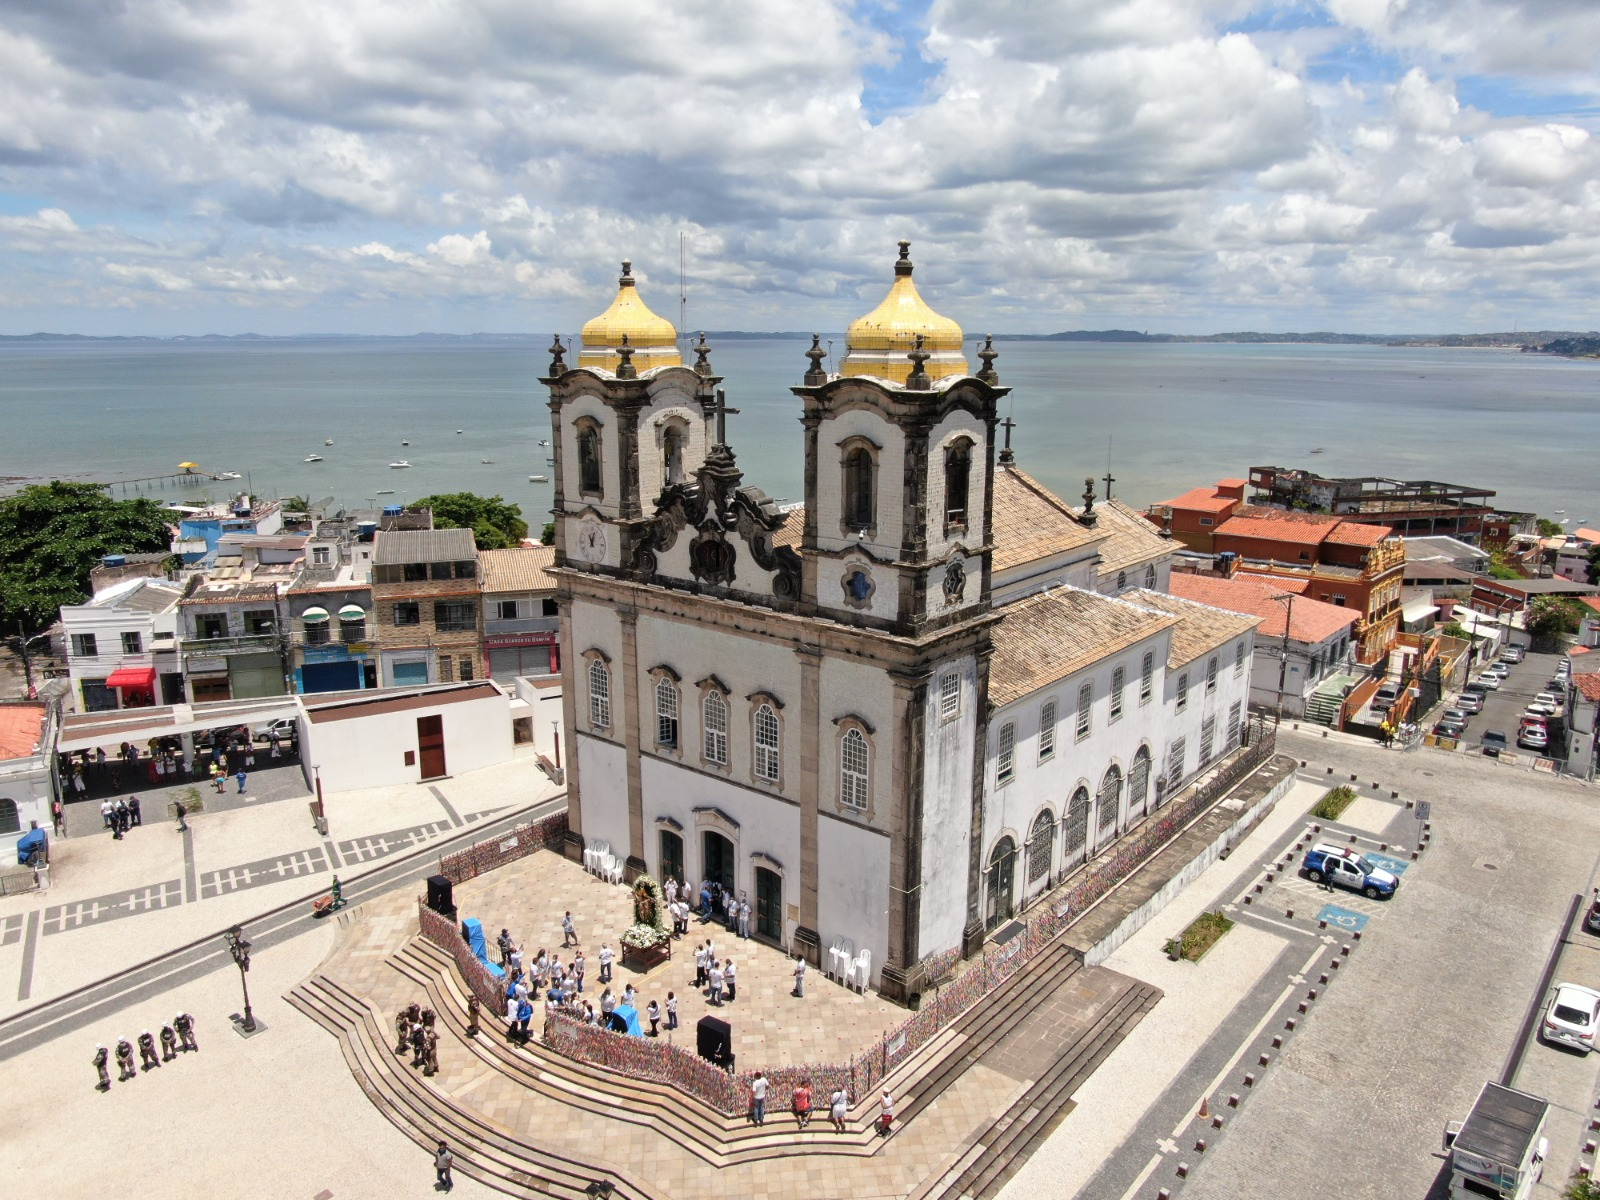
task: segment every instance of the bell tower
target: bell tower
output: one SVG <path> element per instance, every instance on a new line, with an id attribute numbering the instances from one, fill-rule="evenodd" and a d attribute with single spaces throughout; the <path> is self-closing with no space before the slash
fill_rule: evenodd
<path id="1" fill-rule="evenodd" d="M 804 402 L 805 458 L 804 600 L 809 608 L 843 622 L 912 634 L 965 620 L 986 610 L 989 598 L 995 424 L 998 399 L 1010 390 L 998 385 L 991 342 L 982 351 L 984 369 L 973 376 L 964 355 L 961 327 L 927 307 L 914 285 L 909 242 L 901 242 L 891 290 L 877 308 L 849 325 L 846 353 L 837 376 L 823 370 L 826 354 L 815 335 L 803 384 L 792 389 Z"/>

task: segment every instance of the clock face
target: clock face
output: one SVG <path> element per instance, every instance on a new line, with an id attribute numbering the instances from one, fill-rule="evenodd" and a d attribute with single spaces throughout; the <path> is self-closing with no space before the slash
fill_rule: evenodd
<path id="1" fill-rule="evenodd" d="M 596 521 L 586 520 L 579 526 L 577 552 L 580 557 L 590 562 L 599 562 L 604 559 L 607 546 L 604 528 Z"/>

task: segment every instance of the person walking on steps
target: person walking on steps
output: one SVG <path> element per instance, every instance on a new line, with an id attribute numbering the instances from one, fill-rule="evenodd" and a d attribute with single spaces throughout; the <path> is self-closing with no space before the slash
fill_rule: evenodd
<path id="1" fill-rule="evenodd" d="M 436 1187 L 448 1191 L 453 1188 L 452 1168 L 453 1162 L 453 1155 L 448 1146 L 447 1142 L 441 1139 L 438 1143 L 434 1158 L 434 1164 L 436 1172 Z"/>

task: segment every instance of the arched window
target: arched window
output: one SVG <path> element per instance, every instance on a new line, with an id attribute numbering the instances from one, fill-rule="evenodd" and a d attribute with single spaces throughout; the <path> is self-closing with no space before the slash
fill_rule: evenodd
<path id="1" fill-rule="evenodd" d="M 1154 564 L 1147 566 L 1144 578 L 1144 588 L 1154 590 L 1157 585 L 1157 573 Z"/>
<path id="2" fill-rule="evenodd" d="M 1009 835 L 1000 841 L 991 854 L 986 874 L 986 892 L 985 929 L 992 930 L 1013 915 L 1013 890 L 1016 844 Z"/>
<path id="3" fill-rule="evenodd" d="M 1057 707 L 1055 700 L 1045 702 L 1040 711 L 1040 727 L 1038 745 L 1038 759 L 1042 762 L 1054 756 L 1054 747 Z"/>
<path id="4" fill-rule="evenodd" d="M 1111 685 L 1109 715 L 1109 720 L 1113 722 L 1120 720 L 1123 713 L 1123 699 L 1125 687 L 1125 670 L 1120 666 L 1114 670 Z"/>
<path id="5" fill-rule="evenodd" d="M 708 764 L 723 766 L 727 765 L 728 743 L 728 706 L 721 694 L 715 691 L 708 691 L 703 702 L 704 758 Z"/>
<path id="6" fill-rule="evenodd" d="M 1208 694 L 1216 690 L 1217 683 L 1218 661 L 1217 657 L 1213 656 L 1208 660 L 1205 689 Z"/>
<path id="7" fill-rule="evenodd" d="M 579 471 L 579 489 L 581 493 L 603 494 L 601 462 L 601 435 L 599 427 L 590 420 L 579 425 L 577 436 L 577 447 Z"/>
<path id="8" fill-rule="evenodd" d="M 1143 815 L 1146 811 L 1151 764 L 1151 757 L 1148 747 L 1142 745 L 1137 752 L 1128 776 L 1128 806 L 1130 819 Z"/>
<path id="9" fill-rule="evenodd" d="M 754 772 L 757 778 L 775 783 L 780 777 L 779 726 L 777 716 L 771 705 L 762 702 L 754 712 Z"/>
<path id="10" fill-rule="evenodd" d="M 1052 856 L 1055 824 L 1051 812 L 1041 811 L 1032 825 L 1028 841 L 1027 882 L 1031 884 L 1048 875 Z"/>
<path id="11" fill-rule="evenodd" d="M 597 657 L 591 660 L 588 673 L 589 686 L 590 716 L 591 725 L 600 729 L 609 728 L 610 720 L 609 671 L 604 661 Z"/>
<path id="12" fill-rule="evenodd" d="M 1124 570 L 1118 572 L 1116 583 L 1116 588 L 1119 592 L 1127 588 L 1127 572 Z"/>
<path id="13" fill-rule="evenodd" d="M 874 525 L 875 465 L 870 451 L 866 447 L 858 446 L 845 453 L 843 474 L 844 522 L 851 530 L 867 530 Z"/>
<path id="14" fill-rule="evenodd" d="M 859 729 L 849 728 L 841 739 L 841 804 L 850 808 L 865 811 L 868 806 L 869 772 L 869 754 L 866 739 Z"/>
<path id="15" fill-rule="evenodd" d="M 1070 799 L 1065 822 L 1064 867 L 1070 868 L 1083 860 L 1087 839 L 1090 799 L 1087 789 L 1080 785 Z"/>
<path id="16" fill-rule="evenodd" d="M 1146 704 L 1152 699 L 1153 689 L 1154 653 L 1147 652 L 1143 655 L 1141 667 L 1139 701 L 1141 705 Z"/>
<path id="17" fill-rule="evenodd" d="M 17 833 L 20 829 L 20 820 L 18 806 L 15 800 L 7 798 L 0 798 L 0 834 Z"/>
<path id="18" fill-rule="evenodd" d="M 657 744 L 668 747 L 677 747 L 679 738 L 679 694 L 677 688 L 670 678 L 664 675 L 658 679 L 656 688 Z"/>
<path id="19" fill-rule="evenodd" d="M 1119 767 L 1112 765 L 1103 776 L 1097 797 L 1097 807 L 1098 811 L 1097 828 L 1100 834 L 1105 834 L 1107 830 L 1114 828 L 1118 819 L 1122 785 L 1122 775 Z"/>
<path id="20" fill-rule="evenodd" d="M 683 482 L 683 452 L 686 439 L 686 433 L 682 426 L 677 424 L 668 424 L 662 434 L 663 484 L 676 484 Z"/>
<path id="21" fill-rule="evenodd" d="M 946 523 L 951 526 L 966 527 L 968 519 L 972 443 L 964 438 L 948 446 L 945 455 L 945 485 Z"/>

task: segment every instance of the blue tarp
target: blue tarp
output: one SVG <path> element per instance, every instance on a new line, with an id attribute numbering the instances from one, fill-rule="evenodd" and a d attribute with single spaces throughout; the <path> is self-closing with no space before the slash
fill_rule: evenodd
<path id="1" fill-rule="evenodd" d="M 493 976 L 500 977 L 504 975 L 504 969 L 488 958 L 487 945 L 479 919 L 467 918 L 462 921 L 463 934 L 474 954 L 490 971 Z"/>
<path id="2" fill-rule="evenodd" d="M 32 854 L 36 850 L 41 851 L 41 861 L 45 856 L 47 845 L 47 835 L 43 829 L 34 829 L 26 833 L 16 844 L 18 865 L 28 865 Z"/>
<path id="3" fill-rule="evenodd" d="M 643 1037 L 643 1032 L 636 1009 L 626 1005 L 618 1005 L 613 1011 L 613 1018 L 621 1018 L 626 1024 L 628 1033 L 637 1037 Z"/>

